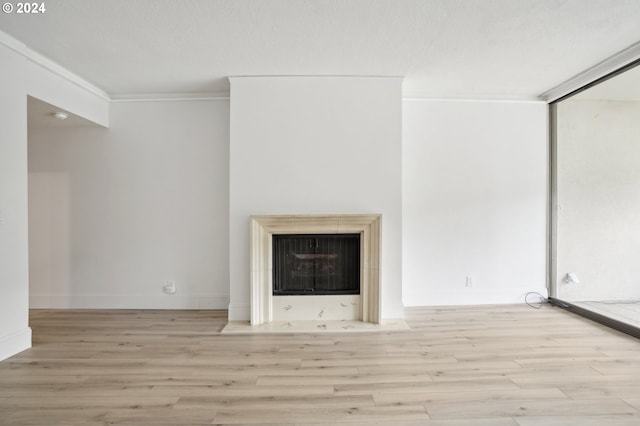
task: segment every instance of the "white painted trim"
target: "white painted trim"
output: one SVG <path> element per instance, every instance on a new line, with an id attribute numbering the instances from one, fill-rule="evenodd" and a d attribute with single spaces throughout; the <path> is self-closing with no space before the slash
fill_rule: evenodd
<path id="1" fill-rule="evenodd" d="M 640 43 L 639 41 L 618 53 L 589 68 L 555 87 L 541 94 L 540 99 L 550 103 L 612 72 L 636 60 L 640 59 Z"/>
<path id="2" fill-rule="evenodd" d="M 405 76 L 397 75 L 351 75 L 309 74 L 311 75 L 299 74 L 290 75 L 282 74 L 276 75 L 233 75 L 226 77 L 230 80 L 236 78 L 304 78 L 370 78 L 393 79 L 399 79 L 403 80 Z"/>
<path id="3" fill-rule="evenodd" d="M 379 324 L 381 319 L 380 257 L 381 249 L 381 214 L 362 214 L 328 215 L 270 215 L 252 216 L 250 226 L 250 276 L 251 326 L 273 322 L 272 243 L 272 234 L 310 234 L 361 233 L 361 258 L 360 309 L 359 320 Z"/>
<path id="4" fill-rule="evenodd" d="M 30 327 L 25 328 L 0 337 L 0 361 L 1 361 L 19 353 L 32 347 L 32 331 Z"/>
<path id="5" fill-rule="evenodd" d="M 478 98 L 451 98 L 431 97 L 409 96 L 403 96 L 402 101 L 421 102 L 451 102 L 480 103 L 506 103 L 529 104 L 545 104 L 548 102 L 538 99 L 511 99 L 507 98 L 503 99 L 487 98 L 488 99 Z"/>
<path id="6" fill-rule="evenodd" d="M 21 42 L 5 33 L 0 30 L 0 43 L 6 47 L 21 55 L 32 62 L 42 67 L 56 75 L 83 89 L 88 91 L 97 96 L 107 101 L 111 100 L 109 96 L 106 92 L 75 74 L 58 64 L 44 56 L 34 51 Z"/>
<path id="7" fill-rule="evenodd" d="M 70 295 L 30 295 L 30 309 L 37 309 L 227 309 L 229 302 L 229 296 L 224 294 L 218 295 L 182 295 L 178 294 L 170 295 L 161 294 L 156 296 L 141 295 Z"/>
<path id="8" fill-rule="evenodd" d="M 548 291 L 545 285 L 541 285 L 537 287 L 521 287 L 511 288 L 489 289 L 488 290 L 476 288 L 461 290 L 430 290 L 423 293 L 414 292 L 410 293 L 403 293 L 403 301 L 406 307 L 431 306 L 478 305 L 492 305 L 525 303 L 525 295 L 530 292 L 536 292 L 546 297 L 548 296 Z M 530 302 L 536 302 L 536 297 L 531 297 Z"/>
<path id="9" fill-rule="evenodd" d="M 141 102 L 159 102 L 182 101 L 195 101 L 230 100 L 230 96 L 229 92 L 202 92 L 198 93 L 169 93 L 147 94 L 124 94 L 114 95 L 111 101 L 114 103 Z"/>

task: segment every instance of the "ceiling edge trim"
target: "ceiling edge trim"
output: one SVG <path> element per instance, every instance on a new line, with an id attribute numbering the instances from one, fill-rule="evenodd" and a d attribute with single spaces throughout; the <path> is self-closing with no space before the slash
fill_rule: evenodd
<path id="1" fill-rule="evenodd" d="M 40 66 L 67 81 L 107 101 L 111 100 L 108 94 L 101 89 L 68 70 L 50 59 L 36 52 L 21 42 L 0 30 L 0 44 L 21 55 L 35 64 Z"/>
<path id="2" fill-rule="evenodd" d="M 546 102 L 542 100 L 534 98 L 531 99 L 527 98 L 520 99 L 508 98 L 495 98 L 469 97 L 465 98 L 463 97 L 459 98 L 453 97 L 438 97 L 418 96 L 407 94 L 402 97 L 403 101 L 428 102 L 463 102 L 492 103 L 530 103 L 537 104 Z"/>
<path id="3" fill-rule="evenodd" d="M 125 94 L 115 95 L 111 98 L 111 102 L 115 103 L 138 102 L 157 102 L 180 101 L 202 101 L 225 100 L 229 100 L 230 96 L 229 92 L 198 92 L 194 93 L 168 93 L 146 94 Z"/>
<path id="4" fill-rule="evenodd" d="M 399 79 L 403 80 L 405 77 L 401 75 L 375 75 L 353 74 L 258 74 L 256 75 L 231 75 L 226 77 L 230 80 L 234 79 L 251 78 L 321 78 L 366 78 L 395 79 Z"/>
<path id="5" fill-rule="evenodd" d="M 640 42 L 637 42 L 608 58 L 600 62 L 560 84 L 541 94 L 539 98 L 549 103 L 553 102 L 575 91 L 588 84 L 593 82 L 622 67 L 640 59 Z"/>

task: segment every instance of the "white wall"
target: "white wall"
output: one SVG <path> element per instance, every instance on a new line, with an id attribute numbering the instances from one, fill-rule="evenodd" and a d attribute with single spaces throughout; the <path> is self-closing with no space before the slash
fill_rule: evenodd
<path id="1" fill-rule="evenodd" d="M 26 99 L 24 76 L 26 65 L 22 57 L 0 45 L 0 132 L 0 324 L 0 360 L 19 352 L 31 346 L 31 331 L 28 325 L 28 300 L 27 195 L 27 151 L 26 146 L 27 132 Z"/>
<path id="2" fill-rule="evenodd" d="M 31 306 L 37 308 L 227 308 L 228 302 L 228 100 L 196 100 L 192 101 L 138 102 L 116 102 L 111 105 L 110 128 L 36 128 L 29 131 L 29 169 Z M 168 280 L 175 280 L 177 287 L 176 295 L 166 295 L 161 290 Z"/>
<path id="3" fill-rule="evenodd" d="M 570 301 L 610 300 L 640 300 L 640 288 L 637 281 L 640 276 L 640 165 L 640 102 L 623 101 L 570 100 L 558 104 L 558 119 L 557 140 L 558 163 L 557 172 L 558 182 L 557 241 L 557 268 L 558 298 Z M 580 279 L 580 284 L 567 284 L 562 279 L 568 271 L 575 273 Z"/>
<path id="4" fill-rule="evenodd" d="M 95 92 L 86 89 L 89 85 L 72 83 L 70 73 L 62 76 L 41 65 L 39 56 L 0 31 L 0 112 L 0 197 L 0 295 L 0 361 L 31 346 L 31 331 L 28 325 L 29 293 L 27 151 L 27 95 L 46 97 L 48 102 L 56 105 L 63 104 L 65 109 L 75 114 L 103 124 L 108 124 L 108 102 Z"/>
<path id="5" fill-rule="evenodd" d="M 230 206 L 230 264 L 231 302 L 229 306 L 229 319 L 234 320 L 249 320 L 249 216 L 260 214 L 309 214 L 382 213 L 382 318 L 402 317 L 401 288 L 402 231 L 401 220 L 401 78 L 315 77 L 242 77 L 231 79 Z"/>
<path id="6" fill-rule="evenodd" d="M 546 295 L 546 221 L 547 191 L 547 107 L 545 103 L 406 100 L 403 109 L 403 298 L 405 305 L 445 305 L 523 302 L 524 293 L 535 290 Z M 471 277 L 471 287 L 467 286 L 467 276 Z"/>
<path id="7" fill-rule="evenodd" d="M 31 95 L 105 126 L 109 122 L 107 101 L 98 93 L 25 57 L 22 48 L 8 48 L 0 33 L 0 115 L 0 360 L 29 347 L 29 248 L 31 252 L 32 304 L 42 307 L 226 307 L 230 291 L 230 319 L 248 319 L 248 216 L 252 214 L 297 213 L 383 213 L 383 317 L 402 316 L 402 294 L 407 305 L 521 302 L 524 291 L 545 291 L 546 107 L 543 103 L 400 101 L 400 79 L 350 78 L 235 78 L 232 84 L 231 145 L 229 149 L 229 102 L 222 101 L 117 103 L 112 106 L 112 128 L 30 130 L 31 248 L 28 243 L 27 141 L 26 96 Z M 166 297 L 159 291 L 168 278 L 177 281 L 178 294 Z M 474 286 L 465 288 L 465 276 L 472 276 Z"/>

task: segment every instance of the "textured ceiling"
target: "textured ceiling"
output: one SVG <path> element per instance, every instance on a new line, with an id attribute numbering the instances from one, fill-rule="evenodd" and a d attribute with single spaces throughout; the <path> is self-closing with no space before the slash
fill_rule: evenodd
<path id="1" fill-rule="evenodd" d="M 204 94 L 228 92 L 228 75 L 340 75 L 405 76 L 404 96 L 530 99 L 640 40 L 640 0 L 190 0 L 47 0 L 45 13 L 32 15 L 0 14 L 0 30 L 101 88 L 114 98 L 179 94 Z"/>

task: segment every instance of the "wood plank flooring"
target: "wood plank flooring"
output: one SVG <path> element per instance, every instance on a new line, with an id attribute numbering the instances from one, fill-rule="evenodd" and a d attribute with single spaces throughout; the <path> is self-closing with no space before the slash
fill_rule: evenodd
<path id="1" fill-rule="evenodd" d="M 226 311 L 34 311 L 30 314 L 35 347 L 0 363 L 0 425 L 166 425 L 255 424 L 290 425 L 354 424 L 450 426 L 640 425 L 640 341 L 547 305 L 538 310 L 522 305 L 499 306 L 407 308 L 408 331 L 348 334 L 220 335 L 226 321 Z"/>

